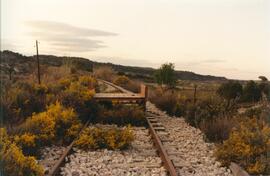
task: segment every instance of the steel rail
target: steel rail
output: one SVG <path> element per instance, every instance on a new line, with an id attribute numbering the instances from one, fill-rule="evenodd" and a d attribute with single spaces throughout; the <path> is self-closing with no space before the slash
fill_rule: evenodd
<path id="1" fill-rule="evenodd" d="M 172 162 L 163 146 L 161 141 L 156 132 L 153 126 L 149 120 L 148 118 L 147 120 L 149 127 L 150 132 L 154 141 L 156 148 L 157 146 L 158 152 L 162 160 L 165 167 L 171 176 L 177 176 L 177 172 Z"/>
<path id="2" fill-rule="evenodd" d="M 91 122 L 87 121 L 81 130 L 78 135 L 69 145 L 65 150 L 62 155 L 54 165 L 49 171 L 48 176 L 53 176 L 57 175 L 57 172 L 58 174 L 60 168 L 64 162 L 66 156 L 71 153 L 71 150 L 75 142 L 75 141 L 82 132 L 88 125 Z"/>

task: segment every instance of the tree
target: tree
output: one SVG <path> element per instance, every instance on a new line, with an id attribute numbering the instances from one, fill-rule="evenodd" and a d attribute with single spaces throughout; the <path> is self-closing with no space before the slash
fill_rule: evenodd
<path id="1" fill-rule="evenodd" d="M 262 80 L 260 81 L 266 82 L 264 81 L 268 81 L 268 80 L 265 76 L 261 76 L 257 77 Z"/>
<path id="2" fill-rule="evenodd" d="M 164 85 L 170 89 L 175 87 L 176 83 L 177 80 L 175 75 L 174 64 L 172 63 L 164 63 L 166 64 L 162 64 L 160 68 L 156 71 L 155 76 L 155 78 L 158 84 L 161 85 L 162 88 Z"/>
<path id="3" fill-rule="evenodd" d="M 260 90 L 262 98 L 263 97 L 267 97 L 265 98 L 270 99 L 270 86 L 268 80 L 265 76 L 260 76 L 258 77 L 262 80 L 261 81 L 258 85 L 258 86 Z"/>
<path id="4" fill-rule="evenodd" d="M 227 108 L 237 99 L 235 98 L 239 98 L 242 94 L 242 85 L 238 82 L 232 81 L 228 81 L 230 82 L 224 83 L 218 88 L 217 93 L 220 96 L 227 100 Z"/>
<path id="5" fill-rule="evenodd" d="M 260 100 L 261 96 L 261 91 L 258 85 L 253 81 L 248 81 L 246 85 L 243 89 L 243 101 L 250 102 L 256 102 Z"/>

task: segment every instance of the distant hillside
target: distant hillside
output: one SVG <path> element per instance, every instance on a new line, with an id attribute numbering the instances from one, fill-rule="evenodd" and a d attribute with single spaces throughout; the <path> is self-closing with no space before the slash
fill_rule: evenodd
<path id="1" fill-rule="evenodd" d="M 139 67 L 119 65 L 110 63 L 102 63 L 89 60 L 84 58 L 76 57 L 59 57 L 51 55 L 40 55 L 40 64 L 48 66 L 60 66 L 64 64 L 70 64 L 76 68 L 87 71 L 92 71 L 92 69 L 102 66 L 108 66 L 112 68 L 120 74 L 125 74 L 139 78 L 146 78 L 151 79 L 156 69 L 145 67 Z M 21 54 L 10 51 L 1 51 L 1 65 L 0 63 L 1 72 L 8 73 L 9 68 L 13 68 L 16 73 L 25 74 L 33 72 L 36 67 L 36 60 L 34 56 L 29 56 L 29 57 L 21 55 Z M 228 80 L 224 77 L 220 77 L 208 75 L 202 75 L 191 72 L 185 71 L 176 71 L 177 78 L 183 80 L 187 80 L 216 81 L 221 81 Z"/>

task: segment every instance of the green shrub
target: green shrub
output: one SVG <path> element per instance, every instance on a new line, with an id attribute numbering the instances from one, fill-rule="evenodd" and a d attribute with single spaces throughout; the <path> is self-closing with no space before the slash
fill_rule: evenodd
<path id="1" fill-rule="evenodd" d="M 235 110 L 232 106 L 231 109 L 226 109 L 226 102 L 225 102 L 217 97 L 210 97 L 210 98 L 198 101 L 195 105 L 192 105 L 188 106 L 187 110 L 188 112 L 186 117 L 187 122 L 193 126 L 198 127 L 199 127 L 199 124 L 203 121 L 209 121 L 219 117 L 224 117 L 233 113 Z"/>
<path id="2" fill-rule="evenodd" d="M 84 130 L 80 136 L 75 142 L 75 146 L 81 149 L 87 150 L 91 150 L 105 148 L 113 150 L 120 149 L 120 150 L 125 149 L 129 146 L 134 139 L 134 136 L 131 130 L 130 126 L 127 127 L 122 129 L 112 128 L 96 128 L 98 127 L 91 128 L 89 127 Z"/>
<path id="3" fill-rule="evenodd" d="M 244 102 L 256 102 L 260 100 L 261 98 L 261 91 L 258 84 L 256 82 L 252 81 L 248 81 L 246 85 L 244 86 L 243 91 L 243 95 L 241 99 Z"/>
<path id="4" fill-rule="evenodd" d="M 215 98 L 211 98 L 209 99 L 201 100 L 195 105 L 191 105 L 187 106 L 187 112 L 185 117 L 185 121 L 192 126 L 198 128 L 205 134 L 206 138 L 212 142 L 219 142 L 224 140 L 227 139 L 230 132 L 234 125 L 233 126 L 235 119 L 231 117 L 235 114 L 235 108 L 227 109 L 227 103 L 224 101 L 220 101 L 220 99 Z"/>
<path id="5" fill-rule="evenodd" d="M 270 151 L 270 128 L 268 124 L 255 118 L 249 119 L 251 118 L 246 118 L 241 122 L 240 122 L 239 126 L 233 130 L 230 134 L 229 139 L 223 142 L 223 144 L 219 145 L 215 154 L 216 154 L 217 158 L 221 161 L 223 165 L 229 166 L 230 162 L 235 162 L 239 164 L 251 174 L 270 174 L 270 159 L 269 155 Z"/>
<path id="6" fill-rule="evenodd" d="M 117 106 L 113 106 L 113 108 L 109 109 L 102 108 L 99 110 L 98 117 L 95 122 L 112 124 L 122 125 L 131 124 L 135 126 L 144 126 L 146 123 L 144 112 L 140 107 L 136 106 L 127 106 L 115 105 Z"/>

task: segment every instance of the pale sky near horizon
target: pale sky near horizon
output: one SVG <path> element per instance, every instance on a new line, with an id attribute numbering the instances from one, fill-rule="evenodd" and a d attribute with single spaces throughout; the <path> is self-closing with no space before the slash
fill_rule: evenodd
<path id="1" fill-rule="evenodd" d="M 156 68 L 164 62 L 174 62 L 177 70 L 191 71 L 201 74 L 221 76 L 236 79 L 255 79 L 262 74 L 270 78 L 270 0 L 264 0 L 75 0 L 1 0 L 1 50 L 9 49 L 27 55 L 35 54 L 34 44 L 36 39 L 40 41 L 39 49 L 41 54 L 63 55 L 84 57 L 92 60 L 127 65 L 152 67 Z"/>

